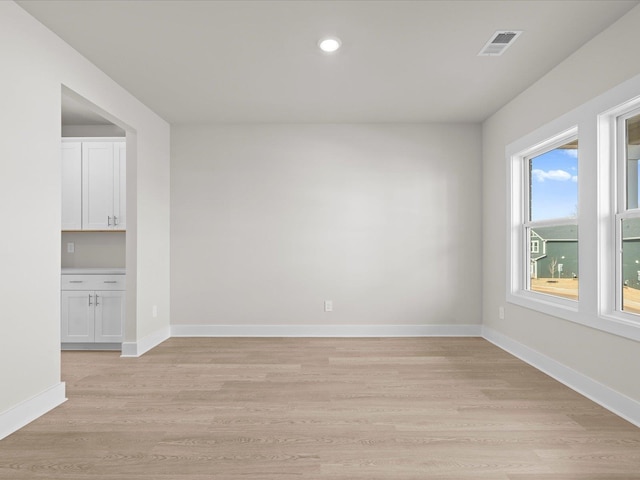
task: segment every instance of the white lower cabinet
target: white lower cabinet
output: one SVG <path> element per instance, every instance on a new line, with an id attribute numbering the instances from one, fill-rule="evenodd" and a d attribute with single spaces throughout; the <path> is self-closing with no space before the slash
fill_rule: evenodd
<path id="1" fill-rule="evenodd" d="M 91 302 L 94 292 L 88 291 L 63 291 L 61 298 L 62 311 L 61 312 L 61 341 L 72 343 L 82 342 L 91 343 L 95 341 L 95 307 Z"/>
<path id="2" fill-rule="evenodd" d="M 125 314 L 125 306 L 124 275 L 63 275 L 62 281 L 61 304 L 61 343 L 122 343 L 123 333 Z"/>
<path id="3" fill-rule="evenodd" d="M 125 292 L 115 291 L 95 291 L 96 304 L 95 309 L 94 342 L 122 342 L 125 311 Z"/>

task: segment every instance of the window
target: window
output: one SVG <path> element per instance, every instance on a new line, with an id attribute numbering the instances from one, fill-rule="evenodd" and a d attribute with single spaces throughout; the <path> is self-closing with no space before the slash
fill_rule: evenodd
<path id="1" fill-rule="evenodd" d="M 539 252 L 539 240 L 531 240 L 531 244 L 530 253 L 533 254 L 538 254 Z"/>
<path id="2" fill-rule="evenodd" d="M 624 337 L 640 341 L 640 75 L 544 125 L 506 146 L 505 151 L 509 167 L 508 184 L 507 263 L 506 302 Z"/>
<path id="3" fill-rule="evenodd" d="M 525 211 L 523 227 L 531 246 L 529 258 L 524 261 L 528 269 L 526 289 L 543 294 L 556 296 L 574 300 L 578 300 L 578 237 L 577 216 L 578 194 L 577 186 L 578 176 L 578 142 L 576 138 L 562 139 L 561 145 L 551 145 L 524 157 L 525 167 L 526 197 L 524 201 Z M 544 251 L 540 253 L 539 246 L 541 240 L 545 246 Z"/>
<path id="4" fill-rule="evenodd" d="M 634 315 L 640 315 L 640 219 L 639 196 L 639 175 L 638 162 L 640 158 L 640 110 L 636 109 L 618 117 L 617 121 L 616 136 L 618 137 L 617 184 L 616 245 L 619 255 L 616 261 L 616 284 L 617 310 Z"/>
<path id="5" fill-rule="evenodd" d="M 510 210 L 511 222 L 509 274 L 510 282 L 508 289 L 509 300 L 527 306 L 540 305 L 546 308 L 554 305 L 576 312 L 579 292 L 578 233 L 578 149 L 577 126 L 552 137 L 509 155 L 511 167 L 511 201 Z"/>

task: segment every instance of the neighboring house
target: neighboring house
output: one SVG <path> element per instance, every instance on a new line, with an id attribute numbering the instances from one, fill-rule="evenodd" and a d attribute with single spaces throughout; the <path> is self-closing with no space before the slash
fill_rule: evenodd
<path id="1" fill-rule="evenodd" d="M 530 243 L 531 278 L 552 278 L 550 266 L 553 261 L 557 261 L 553 278 L 578 278 L 578 238 L 576 225 L 564 225 L 562 226 L 539 227 L 531 230 Z"/>
<path id="2" fill-rule="evenodd" d="M 549 266 L 553 258 L 557 260 L 554 278 L 571 278 L 578 275 L 578 259 L 577 226 L 573 225 L 541 227 L 531 230 L 530 243 L 531 278 L 552 278 Z M 622 273 L 624 285 L 640 290 L 640 219 L 624 220 L 623 227 L 623 244 Z"/>

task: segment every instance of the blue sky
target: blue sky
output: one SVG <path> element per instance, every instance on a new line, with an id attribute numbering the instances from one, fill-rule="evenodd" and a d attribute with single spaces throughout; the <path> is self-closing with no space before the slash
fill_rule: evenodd
<path id="1" fill-rule="evenodd" d="M 567 217 L 571 217 L 577 215 L 578 191 L 578 166 L 577 149 L 556 149 L 531 159 L 531 217 L 533 221 Z"/>

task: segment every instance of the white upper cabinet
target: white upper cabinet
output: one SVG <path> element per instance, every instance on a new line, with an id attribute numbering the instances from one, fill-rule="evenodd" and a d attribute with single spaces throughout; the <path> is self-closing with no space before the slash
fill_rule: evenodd
<path id="1" fill-rule="evenodd" d="M 62 144 L 61 154 L 62 196 L 62 230 L 80 230 L 82 227 L 82 146 L 80 142 L 70 142 Z"/>
<path id="2" fill-rule="evenodd" d="M 122 231 L 126 229 L 126 141 L 86 141 L 79 138 L 78 142 L 62 141 L 62 174 L 63 180 L 62 230 L 115 230 Z M 80 205 L 77 204 L 78 192 L 81 199 Z M 79 208 L 81 221 L 77 222 Z"/>
<path id="3" fill-rule="evenodd" d="M 115 225 L 113 208 L 114 204 L 114 164 L 113 143 L 83 143 L 82 150 L 83 226 L 83 230 L 104 230 L 111 229 Z"/>

